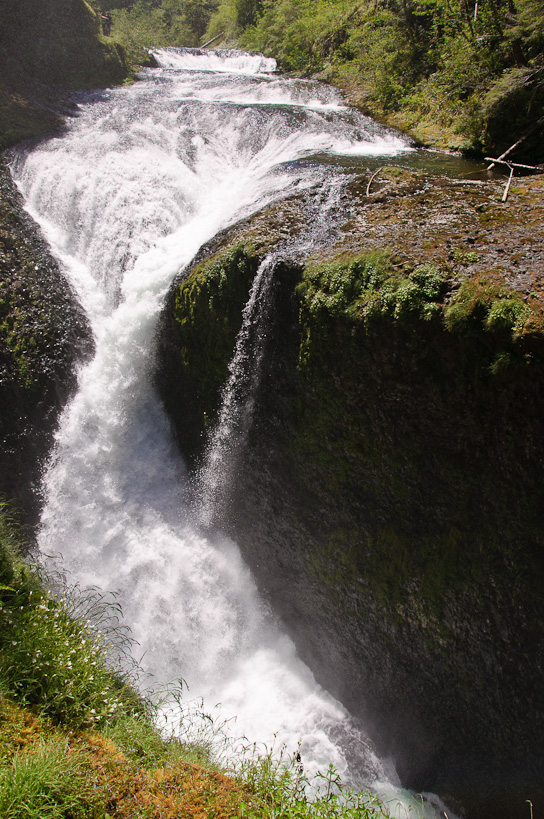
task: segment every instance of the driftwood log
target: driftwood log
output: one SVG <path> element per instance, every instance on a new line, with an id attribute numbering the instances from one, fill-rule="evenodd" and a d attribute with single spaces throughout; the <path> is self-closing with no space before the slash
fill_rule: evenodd
<path id="1" fill-rule="evenodd" d="M 368 183 L 366 191 L 366 195 L 368 196 L 370 195 L 370 191 L 371 185 L 373 181 L 377 176 L 383 168 L 383 166 L 380 166 L 372 175 Z"/>
<path id="2" fill-rule="evenodd" d="M 506 202 L 515 170 L 515 168 L 519 168 L 530 171 L 533 173 L 544 173 L 544 168 L 539 166 L 516 163 L 502 158 L 512 150 L 516 146 L 512 146 L 512 148 L 498 158 L 485 157 L 485 160 L 492 163 L 488 166 L 488 170 L 493 168 L 495 164 L 499 164 L 507 166 L 510 170 L 510 174 L 506 184 L 504 192 L 501 201 Z"/>
<path id="3" fill-rule="evenodd" d="M 488 170 L 492 170 L 495 164 L 503 160 L 511 153 L 530 136 L 538 130 L 542 126 L 544 126 L 544 116 L 536 122 L 530 130 L 519 139 L 502 154 L 496 159 L 492 160 L 490 165 L 488 166 Z M 485 161 L 490 161 L 488 157 Z"/>

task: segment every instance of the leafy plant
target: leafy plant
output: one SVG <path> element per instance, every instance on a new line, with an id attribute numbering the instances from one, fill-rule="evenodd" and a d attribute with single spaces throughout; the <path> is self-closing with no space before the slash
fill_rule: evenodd
<path id="1" fill-rule="evenodd" d="M 327 321 L 327 317 L 342 316 L 350 320 L 367 322 L 378 316 L 392 315 L 396 320 L 411 313 L 427 319 L 439 309 L 437 302 L 441 297 L 445 283 L 443 276 L 431 265 L 421 266 L 405 275 L 396 271 L 388 253 L 370 253 L 350 261 L 333 264 L 309 266 L 298 289 L 299 294 L 302 298 L 302 311 Z"/>
<path id="2" fill-rule="evenodd" d="M 125 819 L 183 815 L 190 819 L 207 814 L 222 819 L 235 816 L 263 819 L 309 819 L 335 817 L 342 819 L 372 819 L 389 815 L 378 798 L 368 793 L 356 794 L 343 787 L 334 768 L 310 781 L 305 777 L 300 758 L 281 749 L 265 750 L 231 739 L 226 724 L 204 710 L 202 703 L 182 703 L 183 684 L 177 684 L 152 703 L 138 695 L 133 686 L 135 676 L 112 666 L 112 655 L 119 657 L 127 646 L 127 636 L 118 626 L 119 608 L 108 596 L 67 588 L 52 574 L 45 584 L 37 569 L 20 557 L 21 537 L 5 505 L 0 510 L 0 734 L 0 816 L 12 819 Z M 45 588 L 57 586 L 57 598 Z M 41 719 L 28 710 L 28 705 L 41 714 Z"/>
<path id="3" fill-rule="evenodd" d="M 544 51 L 543 0 L 521 0 L 515 5 L 504 0 L 393 0 L 384 4 L 346 0 L 221 0 L 216 13 L 211 16 L 207 36 L 223 35 L 223 41 L 262 51 L 278 60 L 281 69 L 304 73 L 326 71 L 326 77 L 347 90 L 352 97 L 375 115 L 421 133 L 444 145 L 472 150 L 494 150 L 513 143 L 518 132 L 524 133 L 544 113 L 541 69 Z M 536 135 L 527 147 L 541 156 Z M 515 82 L 507 82 L 511 72 Z"/>
<path id="4" fill-rule="evenodd" d="M 445 321 L 448 329 L 461 332 L 475 323 L 485 327 L 488 331 L 500 333 L 512 338 L 519 334 L 532 313 L 530 306 L 523 301 L 521 295 L 503 283 L 481 275 L 465 280 L 445 311 Z"/>

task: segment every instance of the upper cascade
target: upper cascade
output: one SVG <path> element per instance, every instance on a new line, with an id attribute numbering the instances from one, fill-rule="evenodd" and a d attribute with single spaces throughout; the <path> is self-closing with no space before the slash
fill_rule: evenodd
<path id="1" fill-rule="evenodd" d="M 211 50 L 203 49 L 170 47 L 151 51 L 159 66 L 163 68 L 220 72 L 253 75 L 274 73 L 277 68 L 276 60 L 257 53 L 248 53 L 240 50 L 224 49 Z"/>

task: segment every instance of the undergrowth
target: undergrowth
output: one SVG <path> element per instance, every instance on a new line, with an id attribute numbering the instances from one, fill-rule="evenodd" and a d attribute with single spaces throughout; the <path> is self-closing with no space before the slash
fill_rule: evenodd
<path id="1" fill-rule="evenodd" d="M 488 337 L 494 348 L 511 348 L 533 328 L 535 317 L 531 304 L 524 300 L 522 295 L 492 273 L 465 278 L 455 292 L 449 294 L 448 273 L 430 264 L 410 268 L 405 265 L 400 270 L 395 266 L 391 255 L 386 252 L 373 252 L 324 264 L 309 264 L 297 289 L 301 300 L 301 320 L 306 329 L 308 343 L 313 328 L 326 326 L 339 320 L 355 328 L 359 326 L 369 332 L 377 321 L 384 318 L 392 319 L 397 325 L 412 325 L 420 321 L 440 320 L 447 331 L 460 335 Z"/>
<path id="2" fill-rule="evenodd" d="M 366 819 L 390 815 L 376 796 L 351 792 L 343 787 L 333 767 L 316 781 L 309 782 L 296 755 L 260 751 L 254 746 L 234 745 L 220 724 L 204 711 L 202 704 L 182 702 L 183 685 L 162 693 L 162 698 L 138 694 L 139 669 L 130 663 L 130 638 L 120 623 L 121 612 L 114 600 L 94 590 L 69 589 L 57 575 L 48 574 L 20 555 L 27 546 L 6 505 L 0 503 L 0 816 L 7 819 L 172 819 L 176 817 L 225 819 L 235 816 L 259 819 L 309 819 L 316 816 Z"/>

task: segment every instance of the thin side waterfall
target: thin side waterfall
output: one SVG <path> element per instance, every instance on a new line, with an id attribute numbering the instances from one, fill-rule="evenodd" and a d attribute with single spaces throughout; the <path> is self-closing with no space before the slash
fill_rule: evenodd
<path id="1" fill-rule="evenodd" d="M 215 511 L 227 501 L 237 456 L 245 441 L 253 410 L 255 393 L 260 379 L 270 307 L 269 293 L 272 282 L 276 257 L 271 254 L 262 261 L 254 278 L 248 300 L 243 310 L 241 327 L 237 337 L 233 356 L 229 364 L 229 376 L 222 392 L 221 405 L 218 421 L 210 437 L 204 464 L 199 475 L 198 520 L 201 525 L 208 526 L 212 524 Z"/>
<path id="2" fill-rule="evenodd" d="M 154 334 L 168 288 L 205 242 L 234 222 L 287 195 L 338 184 L 330 167 L 319 156 L 394 155 L 411 149 L 403 140 L 343 105 L 337 93 L 323 85 L 279 79 L 271 62 L 251 55 L 171 49 L 156 55 L 161 67 L 145 71 L 134 86 L 79 96 L 78 116 L 70 120 L 64 134 L 13 154 L 11 168 L 30 212 L 40 224 L 88 316 L 97 342 L 94 358 L 80 367 L 78 391 L 61 418 L 54 451 L 43 480 L 44 505 L 38 541 L 43 554 L 61 554 L 65 569 L 78 584 L 116 591 L 145 667 L 160 685 L 184 677 L 193 697 L 202 697 L 210 709 L 218 702 L 234 736 L 301 749 L 306 772 L 327 768 L 330 763 L 353 782 L 373 787 L 405 811 L 419 802 L 399 788 L 392 765 L 378 757 L 369 740 L 342 705 L 319 686 L 259 597 L 256 586 L 236 544 L 219 533 L 204 532 L 193 521 L 186 470 L 172 440 L 169 425 L 152 386 Z M 259 370 L 259 345 L 251 354 L 241 333 L 239 362 L 234 364 L 224 397 L 224 410 L 210 458 L 209 495 L 202 500 L 205 517 L 228 474 L 227 460 L 220 452 L 233 429 L 242 435 L 245 413 L 250 409 L 251 388 L 240 390 Z M 264 262 L 255 284 L 254 307 L 264 306 L 272 262 Z M 253 306 L 247 305 L 243 323 L 253 324 Z M 426 803 L 425 816 L 436 817 L 434 809 Z"/>

